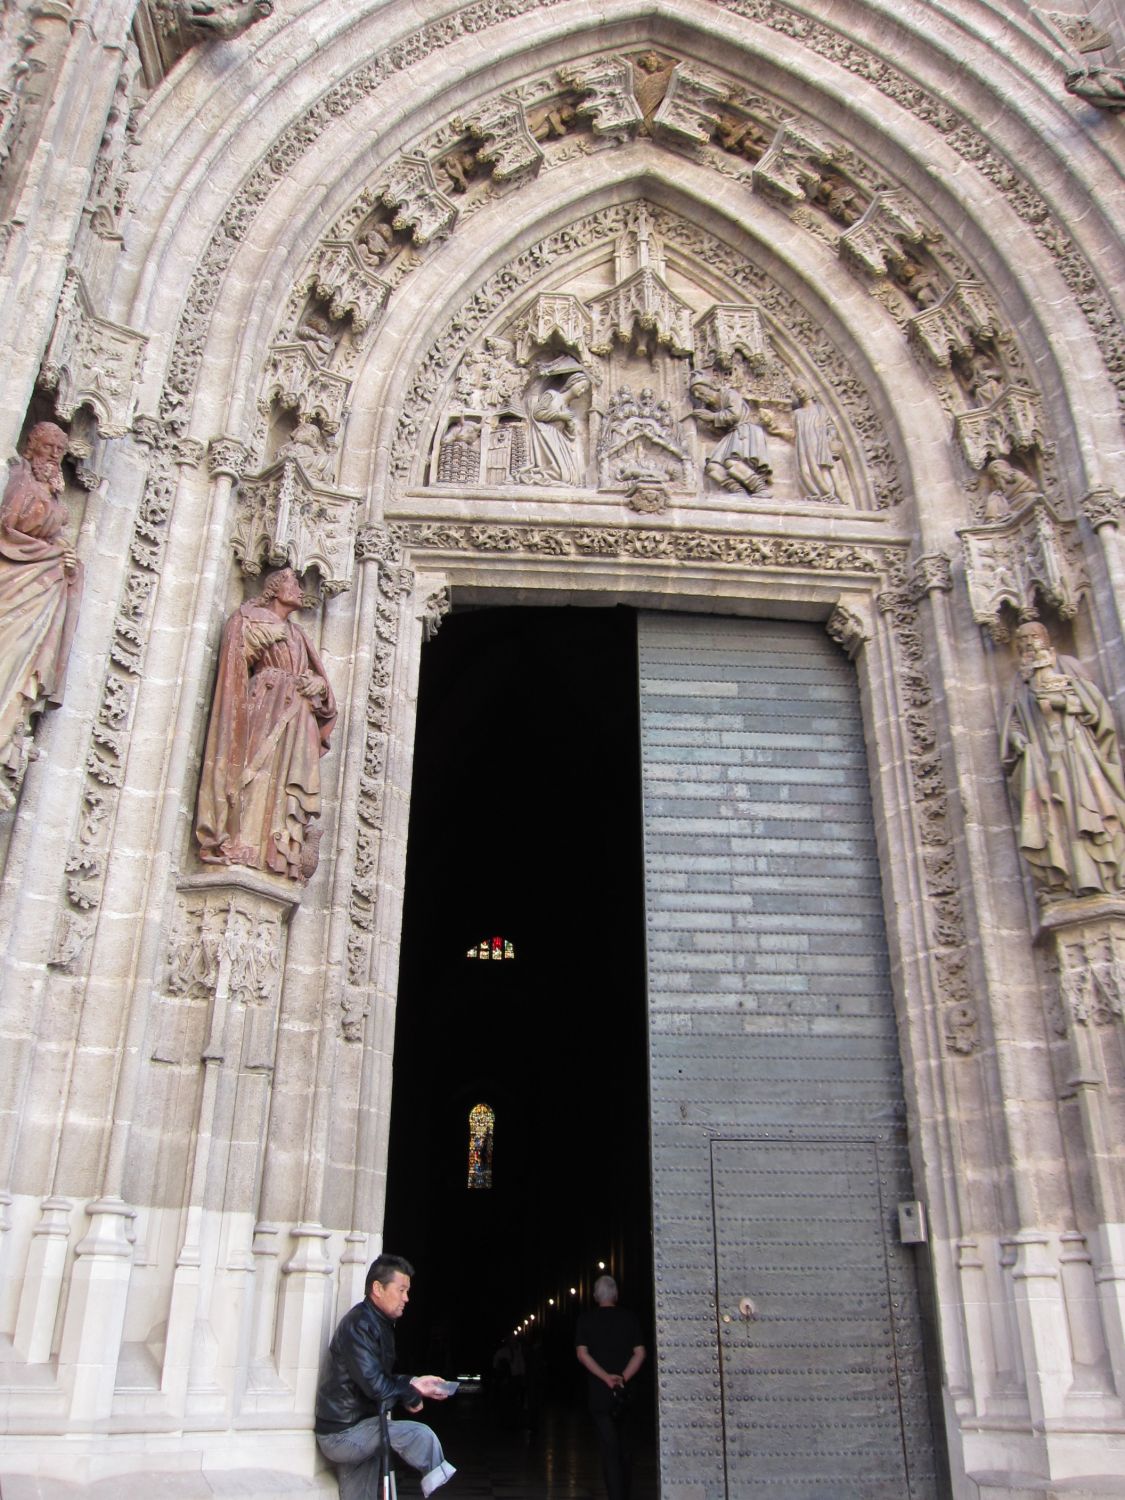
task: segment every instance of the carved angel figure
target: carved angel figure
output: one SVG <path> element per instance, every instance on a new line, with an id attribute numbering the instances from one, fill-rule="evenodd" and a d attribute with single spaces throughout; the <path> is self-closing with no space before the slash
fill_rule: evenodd
<path id="1" fill-rule="evenodd" d="M 205 862 L 244 865 L 303 883 L 315 870 L 318 839 L 312 825 L 320 813 L 320 758 L 326 753 L 336 717 L 335 701 L 320 657 L 305 633 L 289 618 L 304 602 L 296 572 L 288 568 L 269 574 L 259 595 L 236 610 L 225 626 L 202 770 L 195 828 L 202 858 Z"/>
<path id="2" fill-rule="evenodd" d="M 1044 625 L 1031 621 L 1016 630 L 1020 672 L 1001 732 L 1001 755 L 1017 809 L 1019 843 L 1040 895 L 1053 897 L 1119 892 L 1125 888 L 1125 782 L 1112 713 L 1103 695 L 1074 659 L 1057 656 Z"/>
<path id="3" fill-rule="evenodd" d="M 10 781 L 18 782 L 25 767 L 27 729 L 33 714 L 62 700 L 67 664 L 82 592 L 82 569 L 63 531 L 70 517 L 60 498 L 63 488 L 61 461 L 68 447 L 68 435 L 52 422 L 42 422 L 30 429 L 23 458 L 13 465 L 0 508 L 0 764 Z M 0 806 L 9 807 L 15 803 L 11 788 L 0 779 Z"/>
<path id="4" fill-rule="evenodd" d="M 769 464 L 765 429 L 755 420 L 750 402 L 733 386 L 725 385 L 711 373 L 697 370 L 690 376 L 689 389 L 696 406 L 690 415 L 725 435 L 705 461 L 704 472 L 719 488 L 728 491 L 742 490 L 750 494 L 766 493 L 772 480 L 772 471 Z"/>

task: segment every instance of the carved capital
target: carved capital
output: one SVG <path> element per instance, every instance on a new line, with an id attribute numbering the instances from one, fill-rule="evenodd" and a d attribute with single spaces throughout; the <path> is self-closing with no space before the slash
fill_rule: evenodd
<path id="1" fill-rule="evenodd" d="M 1004 616 L 1005 607 L 1012 610 L 1020 620 L 1036 618 L 1039 599 L 1053 606 L 1063 618 L 1073 618 L 1090 587 L 1075 522 L 1060 520 L 1046 499 L 1037 496 L 1008 519 L 995 524 L 962 530 L 966 576 L 974 619 L 988 628 L 994 640 L 1005 641 L 1009 633 Z"/>
<path id="2" fill-rule="evenodd" d="M 1069 1026 L 1106 1026 L 1125 1016 L 1125 900 L 1110 901 L 1087 897 L 1085 902 L 1074 901 L 1044 918 L 1044 928 L 1051 933 L 1057 962 L 1059 988 L 1064 1017 Z"/>
<path id="3" fill-rule="evenodd" d="M 1122 505 L 1122 498 L 1111 489 L 1095 489 L 1088 494 L 1081 500 L 1081 507 L 1089 523 L 1096 531 L 1106 527 L 1116 528 L 1120 525 Z"/>
<path id="4" fill-rule="evenodd" d="M 100 434 L 106 437 L 120 437 L 128 431 L 133 420 L 142 359 L 148 339 L 130 329 L 96 316 L 77 270 L 68 270 L 58 304 L 54 328 L 43 360 L 39 382 L 55 393 L 55 409 L 60 418 L 70 420 L 81 406 L 88 405 L 95 414 Z"/>
<path id="5" fill-rule="evenodd" d="M 286 459 L 254 477 L 245 478 L 240 487 L 232 548 L 244 572 L 255 577 L 264 566 L 293 568 L 300 574 L 316 566 L 329 596 L 350 588 L 355 556 L 355 528 L 358 497 L 314 485 L 297 461 Z"/>
<path id="6" fill-rule="evenodd" d="M 530 132 L 523 107 L 519 100 L 503 94 L 479 113 L 469 117 L 465 122 L 468 133 L 479 143 L 475 153 L 478 161 L 491 167 L 493 179 L 501 183 L 536 174 L 543 161 L 543 153 Z"/>
<path id="7" fill-rule="evenodd" d="M 223 1061 L 254 1070 L 272 1069 L 276 1020 L 284 962 L 285 928 L 295 902 L 264 888 L 264 881 L 200 878 L 183 884 L 177 894 L 168 947 L 164 997 L 159 1009 L 153 1058 L 157 1062 Z M 202 1051 L 191 1057 L 185 1050 L 188 1037 L 205 1033 L 186 1024 L 188 1007 L 199 1000 L 210 1004 Z"/>
<path id="8" fill-rule="evenodd" d="M 951 593 L 953 584 L 951 559 L 945 554 L 940 552 L 920 556 L 913 562 L 910 579 L 911 587 L 917 599 L 936 591 Z"/>
<path id="9" fill-rule="evenodd" d="M 350 388 L 350 381 L 318 366 L 306 342 L 276 345 L 267 359 L 263 398 L 265 402 L 276 401 L 281 407 L 297 411 L 299 419 L 316 421 L 327 434 L 336 433 L 342 421 Z"/>
<path id="10" fill-rule="evenodd" d="M 428 642 L 435 637 L 442 621 L 452 608 L 451 593 L 448 585 L 443 584 L 428 590 L 421 601 L 421 608 L 418 617 L 422 622 L 424 640 Z"/>
<path id="11" fill-rule="evenodd" d="M 377 321 L 390 295 L 390 283 L 371 274 L 352 241 L 325 240 L 318 248 L 313 260 L 309 278 L 311 288 L 317 297 L 327 303 L 330 318 L 336 321 L 349 317 L 356 333 L 363 333 Z"/>
<path id="12" fill-rule="evenodd" d="M 214 477 L 223 476 L 238 480 L 244 474 L 250 456 L 249 449 L 239 440 L 228 437 L 219 437 L 211 440 L 207 448 L 207 461 L 209 473 Z"/>

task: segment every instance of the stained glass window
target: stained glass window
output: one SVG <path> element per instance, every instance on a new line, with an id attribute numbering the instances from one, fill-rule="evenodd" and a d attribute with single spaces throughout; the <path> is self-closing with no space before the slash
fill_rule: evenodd
<path id="1" fill-rule="evenodd" d="M 497 960 L 514 959 L 514 946 L 512 942 L 500 936 L 495 936 L 490 939 L 482 939 L 480 943 L 469 948 L 466 955 L 468 959 Z"/>
<path id="2" fill-rule="evenodd" d="M 467 1185 L 469 1189 L 490 1189 L 492 1185 L 492 1170 L 495 1118 L 494 1110 L 486 1103 L 478 1103 L 469 1111 L 469 1137 Z"/>

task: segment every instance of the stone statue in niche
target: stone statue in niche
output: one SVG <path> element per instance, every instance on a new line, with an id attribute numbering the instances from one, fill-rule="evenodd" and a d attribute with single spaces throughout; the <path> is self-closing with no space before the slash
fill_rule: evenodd
<path id="1" fill-rule="evenodd" d="M 336 348 L 336 335 L 328 318 L 323 314 L 315 310 L 310 310 L 298 324 L 295 330 L 295 339 L 309 345 L 316 350 L 322 361 L 330 360 Z"/>
<path id="2" fill-rule="evenodd" d="M 296 572 L 288 568 L 269 574 L 259 595 L 236 609 L 224 629 L 198 799 L 196 830 L 201 859 L 209 863 L 244 866 L 303 883 L 316 869 L 319 832 L 312 827 L 320 812 L 320 758 L 326 753 L 336 717 L 335 700 L 317 651 L 291 617 L 306 602 Z"/>
<path id="3" fill-rule="evenodd" d="M 1050 898 L 1121 892 L 1125 887 L 1125 782 L 1112 713 L 1102 693 L 1073 658 L 1057 656 L 1045 625 L 1032 621 L 1015 630 L 1020 673 L 1001 732 L 1001 755 L 1018 814 L 1018 840 L 1040 896 Z"/>
<path id="4" fill-rule="evenodd" d="M 362 233 L 357 241 L 357 246 L 368 265 L 375 269 L 379 268 L 391 255 L 394 249 L 394 230 L 389 223 L 382 221 L 375 221 Z"/>
<path id="5" fill-rule="evenodd" d="M 696 370 L 690 377 L 689 390 L 695 406 L 690 415 L 703 424 L 725 435 L 704 461 L 704 474 L 720 489 L 730 492 L 741 490 L 751 495 L 767 494 L 772 480 L 765 429 L 755 418 L 751 403 L 732 385 L 726 385 L 711 372 Z"/>
<path id="6" fill-rule="evenodd" d="M 1031 499 L 1041 493 L 1040 488 L 1029 476 L 1004 459 L 997 458 L 988 463 L 986 470 L 987 478 L 992 487 L 984 500 L 984 521 L 989 522 L 1003 521 L 1012 515 Z"/>
<path id="7" fill-rule="evenodd" d="M 68 446 L 68 435 L 52 422 L 40 422 L 30 430 L 23 457 L 13 465 L 0 506 L 0 771 L 0 808 L 11 808 L 26 765 L 31 717 L 48 705 L 58 705 L 62 699 L 69 654 L 82 592 L 82 569 L 64 531 L 70 517 L 60 497 L 64 486 L 61 463 Z"/>
<path id="8" fill-rule="evenodd" d="M 331 482 L 335 461 L 335 449 L 317 423 L 307 418 L 301 418 L 289 439 L 277 449 L 276 461 L 297 461 L 310 479 Z"/>
<path id="9" fill-rule="evenodd" d="M 569 356 L 560 356 L 545 363 L 528 388 L 526 399 L 528 422 L 528 467 L 519 475 L 523 483 L 578 486 L 584 482 L 584 468 L 578 429 L 581 407 L 592 391 L 591 376 L 581 363 Z"/>
<path id="10" fill-rule="evenodd" d="M 797 386 L 793 401 L 797 476 L 800 497 L 805 500 L 830 502 L 838 500 L 833 471 L 842 453 L 837 430 L 825 408 L 811 397 L 803 387 Z"/>

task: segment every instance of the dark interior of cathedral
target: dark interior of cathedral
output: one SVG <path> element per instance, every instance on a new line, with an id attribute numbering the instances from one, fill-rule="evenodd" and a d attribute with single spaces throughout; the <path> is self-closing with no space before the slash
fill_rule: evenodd
<path id="1" fill-rule="evenodd" d="M 621 1297 L 651 1329 L 652 1285 L 635 619 L 631 610 L 571 607 L 455 611 L 423 651 L 396 1031 L 385 1248 L 411 1258 L 416 1270 L 412 1301 L 399 1329 L 399 1368 L 491 1377 L 498 1346 L 517 1332 L 534 1398 L 575 1400 L 581 1389 L 572 1328 L 603 1262 L 620 1282 Z M 471 1163 L 470 1112 L 480 1104 L 493 1111 L 494 1125 Z"/>

